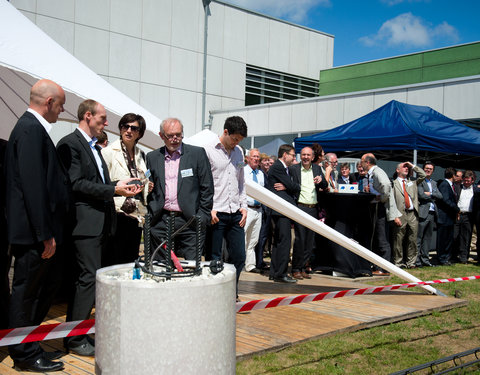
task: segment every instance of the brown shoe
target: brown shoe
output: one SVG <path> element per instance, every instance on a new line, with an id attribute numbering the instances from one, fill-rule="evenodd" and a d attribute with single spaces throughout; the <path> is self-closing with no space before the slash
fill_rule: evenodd
<path id="1" fill-rule="evenodd" d="M 310 279 L 312 278 L 308 273 L 304 272 L 301 273 L 301 274 L 304 279 Z"/>
<path id="2" fill-rule="evenodd" d="M 372 275 L 377 276 L 390 276 L 390 273 L 389 272 L 385 272 L 378 270 L 374 271 L 372 271 Z"/>
<path id="3" fill-rule="evenodd" d="M 292 277 L 298 280 L 303 280 L 302 273 L 300 272 L 294 272 L 292 275 Z"/>

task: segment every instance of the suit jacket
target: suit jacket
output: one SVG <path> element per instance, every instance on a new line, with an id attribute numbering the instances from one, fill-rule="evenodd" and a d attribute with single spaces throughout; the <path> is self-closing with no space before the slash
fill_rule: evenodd
<path id="1" fill-rule="evenodd" d="M 295 198 L 298 194 L 300 190 L 300 185 L 296 182 L 293 181 L 291 177 L 287 172 L 282 162 L 277 159 L 274 163 L 269 169 L 268 178 L 267 188 L 274 193 L 291 204 L 296 205 Z M 286 190 L 282 190 L 278 191 L 274 189 L 274 184 L 278 182 L 281 183 L 285 186 Z M 272 210 L 272 215 L 283 216 L 276 211 Z"/>
<path id="2" fill-rule="evenodd" d="M 430 209 L 431 203 L 434 203 L 435 212 L 438 213 L 438 210 L 436 202 L 441 199 L 442 199 L 442 195 L 437 186 L 437 183 L 433 180 L 431 180 L 432 192 L 430 195 L 425 194 L 425 192 L 430 192 L 430 190 L 427 182 L 424 179 L 418 186 L 418 190 L 419 208 L 418 212 L 421 219 L 426 219 L 428 215 Z"/>
<path id="3" fill-rule="evenodd" d="M 407 178 L 406 189 L 407 193 L 410 197 L 415 211 L 418 215 L 419 200 L 418 199 L 418 187 L 424 180 L 426 175 L 424 171 L 420 167 L 416 166 L 412 169 L 418 174 L 416 180 L 411 178 Z M 393 187 L 390 199 L 394 199 L 397 208 L 401 215 L 395 217 L 399 217 L 403 222 L 402 218 L 406 213 L 405 201 L 403 188 L 403 184 L 396 178 L 393 183 Z"/>
<path id="4" fill-rule="evenodd" d="M 356 179 L 354 175 L 354 174 L 349 174 L 349 180 L 348 184 L 352 184 L 358 181 Z M 340 184 L 346 184 L 346 183 L 343 179 L 341 175 L 339 174 L 337 179 L 337 183 Z"/>
<path id="5" fill-rule="evenodd" d="M 203 148 L 186 144 L 182 144 L 181 155 L 178 174 L 177 195 L 178 204 L 187 219 L 195 215 L 199 215 L 208 222 L 211 217 L 211 212 L 213 205 L 214 188 L 210 162 Z M 154 219 L 160 215 L 163 209 L 165 202 L 165 147 L 162 147 L 147 154 L 147 166 L 151 172 L 151 178 L 154 183 L 154 188 L 148 198 L 148 204 L 149 212 L 153 215 Z"/>
<path id="6" fill-rule="evenodd" d="M 5 167 L 6 171 L 6 207 L 9 243 L 17 245 L 31 245 L 54 237 L 57 244 L 61 244 L 69 210 L 71 206 L 71 198 L 68 175 L 62 165 L 52 141 L 45 129 L 32 113 L 26 111 L 19 119 L 12 132 L 7 146 Z"/>
<path id="7" fill-rule="evenodd" d="M 322 171 L 319 165 L 312 163 L 311 167 L 313 171 L 313 177 L 320 176 L 322 177 L 322 181 L 318 184 L 315 184 L 315 189 L 317 196 L 317 202 L 320 196 L 321 190 L 327 188 L 328 184 Z M 301 190 L 301 168 L 302 164 L 298 163 L 289 167 L 289 172 L 292 179 L 294 183 L 298 184 Z M 298 201 L 299 197 L 300 190 L 295 196 L 295 201 Z"/>
<path id="8" fill-rule="evenodd" d="M 99 236 L 104 230 L 104 225 L 108 225 L 106 229 L 107 233 L 114 234 L 116 219 L 113 197 L 115 192 L 115 182 L 111 182 L 106 164 L 100 152 L 99 153 L 102 164 L 105 182 L 103 181 L 94 156 L 93 151 L 88 143 L 80 131 L 77 128 L 74 132 L 64 137 L 58 142 L 57 147 L 60 157 L 64 165 L 68 172 L 71 181 L 75 205 L 75 219 L 73 233 L 74 236 Z"/>
<path id="9" fill-rule="evenodd" d="M 438 214 L 437 223 L 441 225 L 453 225 L 455 222 L 457 213 L 460 212 L 456 202 L 457 200 L 450 184 L 445 180 L 441 180 L 438 184 L 438 189 L 442 195 L 442 199 L 437 201 L 438 210 Z"/>

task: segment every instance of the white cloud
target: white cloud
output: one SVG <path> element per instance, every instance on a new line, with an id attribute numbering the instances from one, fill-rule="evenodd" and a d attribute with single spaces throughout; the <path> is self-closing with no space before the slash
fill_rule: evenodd
<path id="1" fill-rule="evenodd" d="M 406 2 L 406 1 L 410 3 L 415 2 L 425 2 L 429 3 L 431 1 L 429 0 L 381 0 L 381 1 L 389 6 L 394 6 L 401 3 Z"/>
<path id="2" fill-rule="evenodd" d="M 434 39 L 439 38 L 451 40 L 453 42 L 457 42 L 459 38 L 457 30 L 446 22 L 434 27 L 426 23 L 425 21 L 409 12 L 400 15 L 383 23 L 383 24 L 376 34 L 369 36 L 364 36 L 359 39 L 364 45 L 369 46 L 384 45 L 385 43 L 389 46 L 418 47 L 427 47 L 433 43 Z"/>
<path id="3" fill-rule="evenodd" d="M 330 6 L 330 0 L 224 0 L 227 2 L 251 10 L 266 14 L 278 18 L 286 19 L 290 21 L 298 23 L 306 20 L 310 10 L 318 6 Z"/>

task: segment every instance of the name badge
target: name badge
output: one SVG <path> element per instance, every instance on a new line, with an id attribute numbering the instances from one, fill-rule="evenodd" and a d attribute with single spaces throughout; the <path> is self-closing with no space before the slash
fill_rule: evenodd
<path id="1" fill-rule="evenodd" d="M 193 171 L 190 167 L 190 169 L 181 170 L 181 174 L 182 178 L 190 177 L 193 176 Z"/>
<path id="2" fill-rule="evenodd" d="M 413 185 L 413 182 L 411 181 L 407 183 L 408 188 L 409 187 Z"/>

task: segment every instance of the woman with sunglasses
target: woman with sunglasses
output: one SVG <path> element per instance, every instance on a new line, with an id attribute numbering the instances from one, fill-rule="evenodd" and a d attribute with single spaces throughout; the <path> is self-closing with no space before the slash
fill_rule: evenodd
<path id="1" fill-rule="evenodd" d="M 145 185 L 143 191 L 136 196 L 131 198 L 121 197 L 114 197 L 117 216 L 116 232 L 106 252 L 102 266 L 117 264 L 129 263 L 138 258 L 144 217 L 147 212 L 146 206 L 148 193 L 153 189 L 153 183 L 148 181 L 145 174 L 147 170 L 144 152 L 136 145 L 146 131 L 146 123 L 142 116 L 132 113 L 123 115 L 118 125 L 121 137 L 102 150 L 102 155 L 105 160 L 112 181 L 125 179 L 131 177 L 136 178 L 135 183 Z"/>

